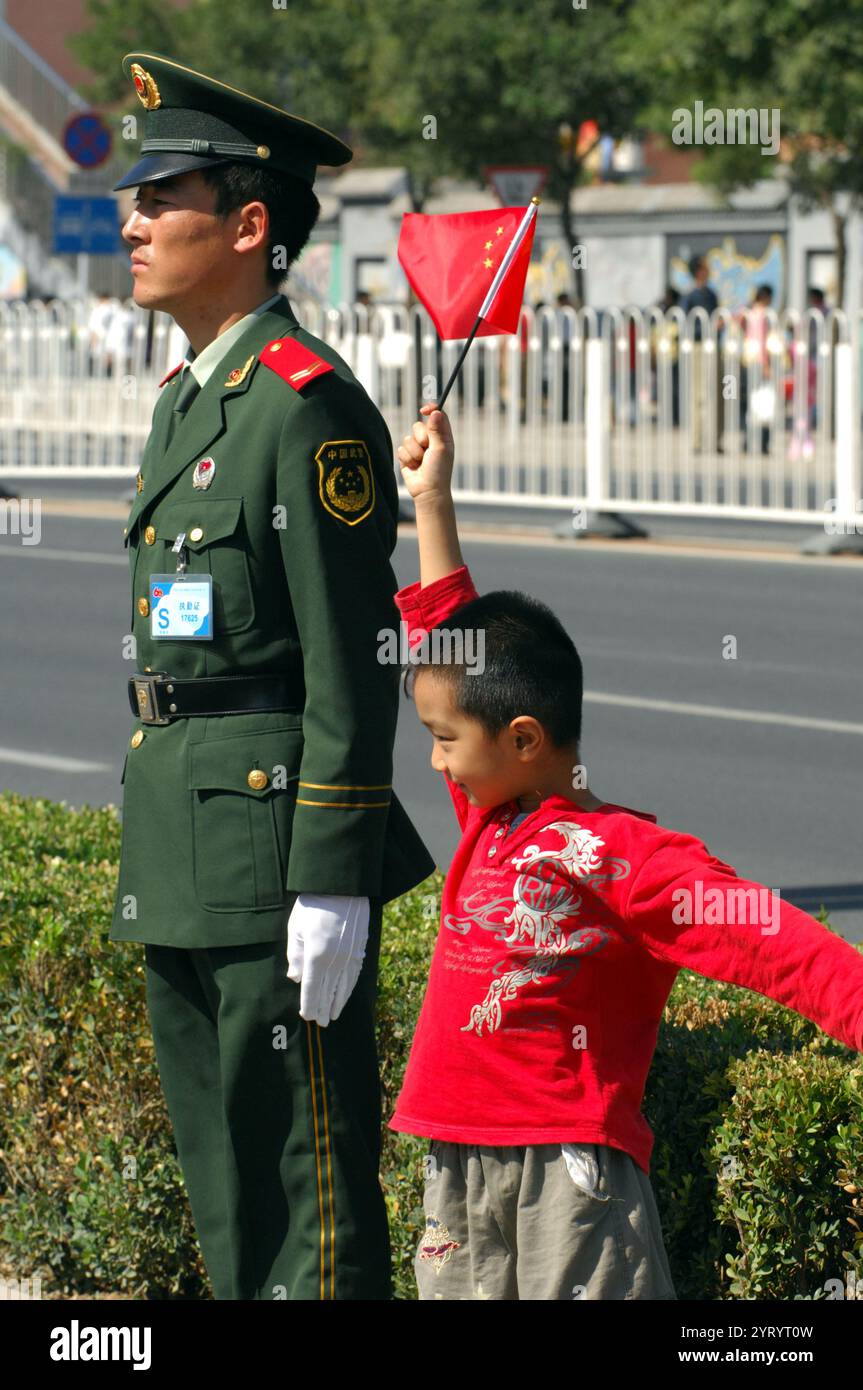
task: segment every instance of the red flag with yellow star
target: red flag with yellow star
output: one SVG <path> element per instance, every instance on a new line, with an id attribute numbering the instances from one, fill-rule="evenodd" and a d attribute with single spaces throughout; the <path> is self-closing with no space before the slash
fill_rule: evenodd
<path id="1" fill-rule="evenodd" d="M 442 340 L 466 338 L 473 329 L 482 306 L 503 259 L 526 215 L 526 207 L 511 207 L 494 210 L 453 214 L 404 214 L 398 246 L 398 258 L 413 289 L 429 313 Z M 489 308 L 485 312 L 474 336 L 517 332 L 536 223 L 533 217 Z"/>

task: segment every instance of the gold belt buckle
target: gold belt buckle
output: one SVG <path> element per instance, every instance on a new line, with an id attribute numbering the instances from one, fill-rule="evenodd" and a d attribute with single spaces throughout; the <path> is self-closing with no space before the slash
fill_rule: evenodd
<path id="1" fill-rule="evenodd" d="M 138 714 L 142 722 L 149 724 L 167 724 L 171 721 L 169 716 L 162 715 L 159 706 L 157 692 L 157 685 L 163 684 L 168 678 L 168 672 L 155 672 L 140 676 L 134 676 L 133 680 L 138 706 Z"/>

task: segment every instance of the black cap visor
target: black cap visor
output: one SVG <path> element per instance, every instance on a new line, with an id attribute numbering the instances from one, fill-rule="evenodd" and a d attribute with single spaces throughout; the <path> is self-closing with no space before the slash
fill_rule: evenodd
<path id="1" fill-rule="evenodd" d="M 164 152 L 145 155 L 114 187 L 114 192 L 146 183 L 154 182 L 207 167 L 212 167 L 230 162 L 227 157 L 219 158 L 189 154 Z"/>

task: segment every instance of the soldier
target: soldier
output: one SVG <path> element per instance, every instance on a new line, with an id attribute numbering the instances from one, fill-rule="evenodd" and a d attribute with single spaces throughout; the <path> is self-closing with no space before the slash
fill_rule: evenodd
<path id="1" fill-rule="evenodd" d="M 147 997 L 158 1064 L 201 1247 L 216 1299 L 391 1298 L 387 1221 L 379 1180 L 380 1087 L 373 1025 L 382 904 L 422 881 L 435 865 L 391 788 L 399 668 L 378 660 L 380 629 L 400 630 L 390 557 L 396 543 L 397 493 L 391 440 L 383 418 L 337 352 L 301 328 L 277 284 L 307 240 L 320 208 L 312 188 L 317 164 L 343 165 L 352 151 L 328 131 L 161 56 L 130 53 L 122 63 L 144 107 L 142 158 L 116 188 L 136 188 L 135 206 L 122 231 L 131 248 L 136 304 L 169 312 L 190 340 L 189 356 L 162 381 L 125 534 L 130 556 L 137 673 L 128 684 L 137 723 L 125 758 L 121 864 L 110 939 L 145 943 Z"/>

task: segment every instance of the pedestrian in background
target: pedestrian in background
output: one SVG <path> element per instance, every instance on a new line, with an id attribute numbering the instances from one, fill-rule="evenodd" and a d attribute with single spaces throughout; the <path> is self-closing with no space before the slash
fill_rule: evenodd
<path id="1" fill-rule="evenodd" d="M 700 453 L 705 446 L 707 414 L 710 395 L 710 375 L 712 371 L 717 411 L 716 434 L 717 451 L 722 452 L 722 433 L 719 352 L 706 353 L 702 321 L 699 315 L 692 324 L 691 353 L 691 386 L 692 432 L 691 439 L 693 452 Z M 718 298 L 708 282 L 710 273 L 706 258 L 702 255 L 695 255 L 690 259 L 689 268 L 695 284 L 684 298 L 681 306 L 687 317 L 693 310 L 701 309 L 710 317 L 718 308 Z"/>
<path id="2" fill-rule="evenodd" d="M 746 312 L 743 348 L 743 367 L 741 385 L 741 426 L 744 450 L 748 450 L 750 427 L 760 426 L 760 450 L 763 455 L 769 452 L 771 423 L 775 419 L 777 398 L 776 383 L 769 345 L 770 327 L 769 311 L 773 300 L 773 291 L 771 285 L 763 284 L 756 289 L 752 304 Z"/>
<path id="3" fill-rule="evenodd" d="M 663 362 L 668 362 L 670 366 L 671 413 L 672 427 L 678 428 L 680 415 L 679 366 L 680 335 L 678 319 L 670 314 L 670 310 L 679 306 L 680 300 L 679 292 L 672 286 L 668 284 L 658 306 L 665 318 L 662 324 L 653 323 L 650 332 L 650 354 L 652 378 L 652 399 L 658 411 L 661 388 L 659 382 Z"/>

